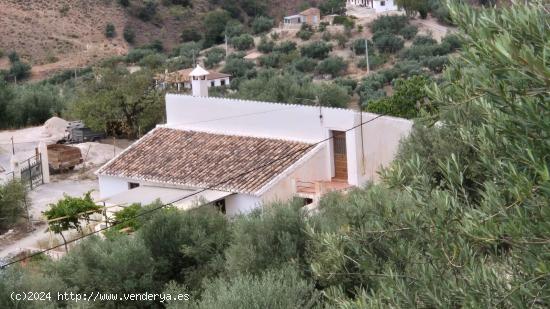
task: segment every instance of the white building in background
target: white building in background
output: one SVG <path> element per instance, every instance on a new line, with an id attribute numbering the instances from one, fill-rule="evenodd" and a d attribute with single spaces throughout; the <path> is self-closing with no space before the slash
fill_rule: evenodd
<path id="1" fill-rule="evenodd" d="M 390 11 L 395 11 L 400 10 L 394 0 L 347 0 L 348 5 L 352 5 L 362 7 L 369 9 L 371 9 L 376 13 L 378 13 Z"/>
<path id="2" fill-rule="evenodd" d="M 177 91 L 182 91 L 187 89 L 191 89 L 192 85 L 192 73 L 198 69 L 196 68 L 187 68 L 179 71 L 171 72 L 166 71 L 165 73 L 155 75 L 154 79 L 156 84 L 157 88 L 170 90 Z M 223 73 L 213 71 L 209 71 L 207 75 L 203 78 L 206 78 L 208 87 L 215 87 L 230 86 L 231 75 Z M 203 70 L 202 67 L 198 66 Z"/>
<path id="3" fill-rule="evenodd" d="M 111 205 L 117 204 L 148 203 L 158 198 L 165 203 L 177 201 L 174 205 L 183 208 L 195 207 L 198 200 L 212 202 L 229 215 L 244 213 L 271 202 L 289 199 L 296 196 L 304 199 L 304 204 L 317 202 L 320 196 L 327 192 L 361 185 L 368 181 L 376 181 L 378 168 L 388 165 L 394 158 L 400 139 L 408 134 L 413 124 L 409 120 L 344 109 L 209 97 L 204 72 L 199 69 L 193 80 L 193 95 L 166 94 L 167 123 L 157 127 L 98 170 L 100 193 L 104 203 Z"/>

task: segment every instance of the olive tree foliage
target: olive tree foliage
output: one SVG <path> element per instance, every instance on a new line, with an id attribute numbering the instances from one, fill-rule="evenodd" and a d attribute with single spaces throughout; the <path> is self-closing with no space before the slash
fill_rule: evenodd
<path id="1" fill-rule="evenodd" d="M 125 70 L 105 68 L 95 71 L 96 79 L 80 90 L 76 100 L 71 105 L 69 111 L 75 118 L 82 119 L 91 128 L 109 133 L 117 133 L 114 128 L 119 128 L 120 134 L 130 137 L 135 137 L 148 131 L 163 120 L 164 99 L 159 91 L 155 89 L 152 79 L 152 73 L 146 69 L 130 74 Z"/>
<path id="2" fill-rule="evenodd" d="M 549 306 L 550 263 L 547 255 L 550 245 L 550 180 L 549 167 L 550 98 L 547 90 L 550 73 L 547 51 L 550 47 L 550 18 L 540 2 L 526 5 L 514 5 L 509 8 L 477 10 L 464 5 L 450 6 L 452 18 L 460 28 L 465 46 L 460 56 L 453 60 L 445 73 L 443 85 L 432 87 L 429 94 L 439 113 L 416 124 L 411 136 L 401 147 L 397 160 L 381 174 L 383 183 L 343 196 L 331 196 L 322 203 L 319 222 L 312 225 L 308 232 L 312 238 L 310 254 L 311 268 L 319 285 L 324 287 L 328 302 L 337 307 L 408 307 L 543 308 Z"/>
<path id="3" fill-rule="evenodd" d="M 2 233 L 11 227 L 24 215 L 26 199 L 27 199 L 27 193 L 25 187 L 19 182 L 15 181 L 11 181 L 4 184 L 0 184 L 0 233 Z"/>

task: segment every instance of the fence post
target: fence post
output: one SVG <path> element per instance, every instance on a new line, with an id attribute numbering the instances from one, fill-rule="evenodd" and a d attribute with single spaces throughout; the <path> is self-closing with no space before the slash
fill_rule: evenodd
<path id="1" fill-rule="evenodd" d="M 21 179 L 21 171 L 19 161 L 14 157 L 16 156 L 12 156 L 10 162 L 11 167 L 13 174 L 13 178 L 14 180 L 19 179 Z"/>
<path id="2" fill-rule="evenodd" d="M 49 163 L 49 159 L 46 145 L 44 142 L 40 142 L 38 147 L 39 149 L 41 165 L 42 179 L 44 184 L 46 183 L 50 183 Z"/>

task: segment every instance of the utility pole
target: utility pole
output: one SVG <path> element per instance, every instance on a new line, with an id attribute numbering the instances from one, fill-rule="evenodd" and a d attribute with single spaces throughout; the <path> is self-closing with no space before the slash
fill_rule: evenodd
<path id="1" fill-rule="evenodd" d="M 225 45 L 226 57 L 227 59 L 228 53 L 228 38 L 226 33 L 225 36 Z"/>
<path id="2" fill-rule="evenodd" d="M 365 53 L 367 65 L 367 74 L 371 73 L 370 72 L 369 60 L 368 49 L 368 39 L 365 39 L 365 49 L 366 47 Z"/>
<path id="3" fill-rule="evenodd" d="M 15 155 L 14 140 L 13 135 L 11 138 L 12 150 L 12 154 Z"/>

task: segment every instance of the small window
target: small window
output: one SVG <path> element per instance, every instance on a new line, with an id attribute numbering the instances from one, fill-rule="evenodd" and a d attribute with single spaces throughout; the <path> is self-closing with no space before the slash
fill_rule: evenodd
<path id="1" fill-rule="evenodd" d="M 381 1 L 380 4 L 380 6 L 385 6 L 385 1 Z"/>
<path id="2" fill-rule="evenodd" d="M 211 81 L 211 87 L 214 87 L 215 85 L 215 81 Z"/>
<path id="3" fill-rule="evenodd" d="M 129 184 L 128 182 L 128 187 L 130 190 L 136 188 L 140 186 L 140 185 L 141 184 L 137 183 L 130 182 Z"/>
<path id="4" fill-rule="evenodd" d="M 226 84 L 226 80 L 221 80 L 221 86 L 225 86 Z"/>
<path id="5" fill-rule="evenodd" d="M 226 214 L 226 208 L 225 199 L 224 199 L 214 202 L 214 204 L 215 208 L 219 211 L 224 214 Z"/>

